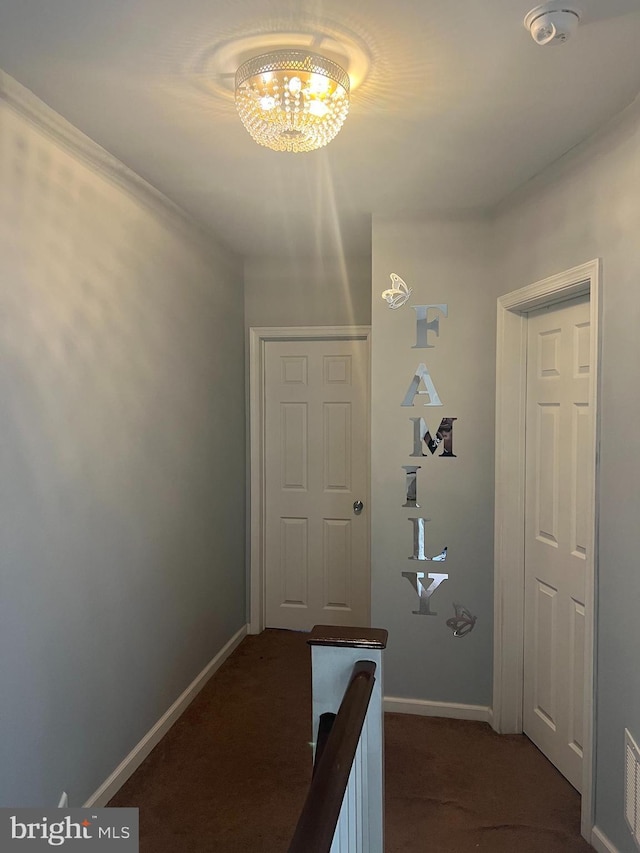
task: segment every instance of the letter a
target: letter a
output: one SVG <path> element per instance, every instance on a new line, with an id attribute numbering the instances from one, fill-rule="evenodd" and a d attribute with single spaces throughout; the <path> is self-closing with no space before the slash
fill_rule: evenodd
<path id="1" fill-rule="evenodd" d="M 430 374 L 425 364 L 421 363 L 417 368 L 414 376 L 410 384 L 402 404 L 403 407 L 409 407 L 414 406 L 414 401 L 416 396 L 428 396 L 429 402 L 423 404 L 426 406 L 441 406 L 443 405 L 439 397 Z M 424 390 L 420 390 L 421 382 L 424 386 Z"/>

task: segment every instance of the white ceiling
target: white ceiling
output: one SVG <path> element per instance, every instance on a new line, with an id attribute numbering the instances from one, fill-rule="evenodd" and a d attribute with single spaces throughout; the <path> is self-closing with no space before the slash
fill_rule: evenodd
<path id="1" fill-rule="evenodd" d="M 444 213 L 490 207 L 623 109 L 640 92 L 640 0 L 578 0 L 583 22 L 574 39 L 563 45 L 538 47 L 521 24 L 533 0 L 240 0 L 0 0 L 0 67 L 215 232 L 236 251 L 248 255 L 365 253 L 370 241 L 370 214 L 410 215 Z M 240 123 L 224 73 L 231 75 L 235 40 L 256 36 L 250 43 L 270 45 L 293 31 L 352 44 L 368 63 L 367 75 L 353 93 L 351 111 L 340 134 L 325 150 L 299 155 L 273 152 L 255 145 Z"/>

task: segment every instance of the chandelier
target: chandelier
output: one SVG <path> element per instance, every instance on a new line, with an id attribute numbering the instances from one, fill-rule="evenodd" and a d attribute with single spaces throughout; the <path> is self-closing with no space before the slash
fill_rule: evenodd
<path id="1" fill-rule="evenodd" d="M 274 150 L 294 152 L 306 152 L 322 147 L 332 140 L 339 131 L 348 113 L 350 84 L 348 75 L 338 64 L 318 54 L 298 49 L 286 49 L 257 56 L 242 64 L 237 71 L 235 81 L 235 99 L 238 112 L 245 127 L 256 142 Z"/>

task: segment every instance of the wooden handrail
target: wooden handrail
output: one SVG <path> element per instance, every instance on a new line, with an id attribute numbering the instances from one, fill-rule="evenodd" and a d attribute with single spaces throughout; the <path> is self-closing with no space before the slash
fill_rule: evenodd
<path id="1" fill-rule="evenodd" d="M 327 712 L 320 715 L 319 719 L 318 732 L 316 740 L 313 774 L 315 774 L 329 737 L 331 731 L 336 718 L 336 713 Z"/>
<path id="2" fill-rule="evenodd" d="M 358 661 L 354 666 L 353 672 L 336 717 L 315 770 L 312 780 L 288 853 L 329 853 L 332 843 L 350 774 L 375 681 L 376 664 L 372 661 Z"/>

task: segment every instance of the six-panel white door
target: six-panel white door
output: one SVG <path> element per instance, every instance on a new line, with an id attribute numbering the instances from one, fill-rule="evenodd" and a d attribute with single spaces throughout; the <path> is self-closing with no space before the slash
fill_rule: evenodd
<path id="1" fill-rule="evenodd" d="M 367 342 L 363 340 L 268 341 L 265 346 L 265 614 L 267 627 L 309 630 L 316 624 L 369 626 L 370 615 L 369 555 L 368 550 L 368 465 L 369 455 Z M 353 505 L 360 500 L 365 507 L 358 514 Z"/>
<path id="2" fill-rule="evenodd" d="M 591 357 L 588 297 L 582 297 L 528 314 L 526 458 L 525 567 L 524 731 L 577 790 L 581 791 L 583 739 L 584 689 L 584 639 L 585 613 L 585 579 L 588 512 L 591 433 L 589 391 Z"/>

